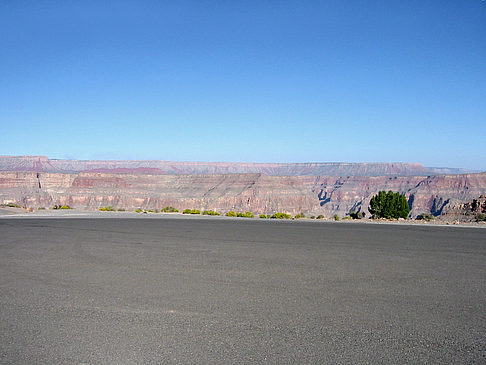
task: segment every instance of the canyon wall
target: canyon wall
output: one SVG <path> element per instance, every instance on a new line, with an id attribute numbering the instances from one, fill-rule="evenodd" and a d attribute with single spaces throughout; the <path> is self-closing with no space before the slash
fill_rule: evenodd
<path id="1" fill-rule="evenodd" d="M 344 177 L 322 176 L 270 176 L 262 174 L 163 175 L 159 174 L 114 174 L 95 172 L 71 173 L 52 173 L 21 171 L 16 172 L 0 171 L 0 204 L 13 203 L 28 207 L 51 207 L 56 204 L 67 205 L 77 208 L 97 209 L 103 206 L 128 209 L 160 209 L 169 205 L 182 209 L 213 209 L 223 213 L 230 210 L 269 213 L 280 211 L 294 214 L 303 212 L 309 215 L 323 214 L 328 217 L 334 214 L 344 215 L 351 210 L 368 212 L 369 199 L 380 190 L 394 190 L 406 195 L 412 208 L 412 216 L 425 212 L 438 215 L 461 203 L 465 203 L 486 193 L 486 173 L 430 176 L 354 176 Z"/>
<path id="2" fill-rule="evenodd" d="M 163 175 L 172 174 L 180 175 L 191 174 L 238 174 L 255 173 L 270 176 L 424 176 L 442 174 L 457 174 L 471 172 L 462 169 L 448 168 L 434 168 L 426 167 L 416 163 L 269 163 L 217 162 L 188 162 L 131 160 L 121 161 L 99 160 L 73 160 L 53 159 L 43 156 L 0 156 L 0 171 L 62 172 L 67 173 L 92 172 L 109 173 L 142 174 L 159 174 Z"/>

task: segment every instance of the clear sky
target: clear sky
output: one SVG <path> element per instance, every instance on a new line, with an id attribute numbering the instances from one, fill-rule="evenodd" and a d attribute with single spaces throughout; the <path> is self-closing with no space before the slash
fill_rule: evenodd
<path id="1" fill-rule="evenodd" d="M 99 159 L 158 159 L 184 161 L 319 162 L 420 162 L 427 166 L 462 167 L 486 171 L 486 2 L 481 0 L 416 0 L 222 1 L 97 1 L 41 1 L 5 0 L 0 2 L 0 155 L 46 155 L 52 158 Z"/>

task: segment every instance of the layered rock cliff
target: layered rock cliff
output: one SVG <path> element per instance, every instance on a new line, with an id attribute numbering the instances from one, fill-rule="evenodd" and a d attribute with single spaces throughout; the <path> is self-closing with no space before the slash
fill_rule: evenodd
<path id="1" fill-rule="evenodd" d="M 12 202 L 27 207 L 50 207 L 56 204 L 67 205 L 78 208 L 97 209 L 102 206 L 112 205 L 116 208 L 135 209 L 160 209 L 169 205 L 182 209 L 213 209 L 223 212 L 231 210 L 245 211 L 249 210 L 255 213 L 270 213 L 280 211 L 296 214 L 302 212 L 309 214 L 330 216 L 334 214 L 344 215 L 351 210 L 367 212 L 370 198 L 380 190 L 393 190 L 405 194 L 412 209 L 412 216 L 425 212 L 430 212 L 435 215 L 445 212 L 457 204 L 467 202 L 486 193 L 486 173 L 477 174 L 443 175 L 426 177 L 420 176 L 369 177 L 361 176 L 338 177 L 324 176 L 269 176 L 262 174 L 184 175 L 127 174 L 87 173 L 42 173 L 22 171 L 24 172 L 0 172 L 0 204 Z"/>
<path id="2" fill-rule="evenodd" d="M 441 174 L 462 173 L 469 172 L 461 169 L 424 167 L 420 164 L 408 163 L 251 163 L 229 162 L 186 162 L 164 161 L 142 161 L 130 160 L 126 161 L 90 160 L 71 160 L 53 159 L 43 156 L 0 156 L 0 171 L 60 172 L 69 173 L 90 172 L 136 174 L 221 174 L 237 174 L 256 173 L 271 176 L 424 176 Z"/>

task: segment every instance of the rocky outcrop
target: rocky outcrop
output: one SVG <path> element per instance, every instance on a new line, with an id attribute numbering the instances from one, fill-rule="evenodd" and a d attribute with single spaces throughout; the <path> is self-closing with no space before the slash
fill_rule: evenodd
<path id="1" fill-rule="evenodd" d="M 456 205 L 446 212 L 438 217 L 438 219 L 443 221 L 450 222 L 473 222 L 477 220 L 478 214 L 486 214 L 486 195 L 483 195 L 478 198 L 468 202 Z"/>
<path id="2" fill-rule="evenodd" d="M 425 212 L 432 212 L 435 216 L 445 212 L 457 204 L 468 202 L 486 192 L 486 174 L 441 175 L 428 177 L 418 176 L 373 177 L 357 176 L 342 177 L 320 176 L 269 176 L 261 174 L 185 175 L 81 173 L 75 174 L 25 172 L 0 172 L 0 203 L 6 204 L 10 202 L 29 207 L 51 207 L 56 204 L 92 209 L 110 205 L 116 208 L 135 209 L 160 209 L 169 205 L 182 209 L 212 209 L 224 212 L 231 210 L 245 211 L 249 210 L 255 213 L 269 213 L 281 211 L 293 214 L 303 212 L 309 214 L 330 216 L 334 214 L 344 215 L 351 210 L 367 212 L 370 198 L 380 190 L 391 190 L 406 194 L 412 209 L 412 216 Z"/>
<path id="3" fill-rule="evenodd" d="M 107 173 L 138 174 L 158 174 L 162 175 L 171 174 L 181 175 L 188 174 L 196 175 L 201 174 L 237 174 L 256 173 L 271 176 L 424 176 L 455 173 L 466 173 L 467 171 L 459 169 L 441 168 L 430 168 L 424 167 L 420 164 L 408 163 L 249 163 L 227 162 L 185 162 L 163 161 L 137 161 L 133 160 L 121 161 L 71 160 L 53 159 L 43 156 L 0 156 L 0 171 L 62 172 L 67 173 L 92 172 Z"/>

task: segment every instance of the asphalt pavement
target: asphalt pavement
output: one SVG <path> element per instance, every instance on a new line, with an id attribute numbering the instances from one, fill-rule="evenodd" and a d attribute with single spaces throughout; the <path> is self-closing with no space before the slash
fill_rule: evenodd
<path id="1" fill-rule="evenodd" d="M 281 364 L 486 364 L 486 229 L 473 228 L 326 223 L 248 219 L 161 218 L 155 219 L 0 219 L 0 364 L 220 364 L 276 363 Z"/>

